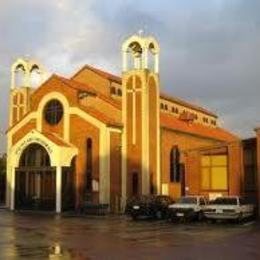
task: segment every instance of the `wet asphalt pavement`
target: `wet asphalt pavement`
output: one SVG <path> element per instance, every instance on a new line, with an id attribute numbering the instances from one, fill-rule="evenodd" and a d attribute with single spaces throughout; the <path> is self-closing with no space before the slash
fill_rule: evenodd
<path id="1" fill-rule="evenodd" d="M 59 217 L 47 214 L 31 213 L 12 213 L 4 210 L 0 210 L 0 259 L 105 259 L 208 259 L 260 259 L 260 225 L 256 223 L 248 223 L 243 225 L 229 224 L 208 224 L 204 223 L 182 224 L 175 224 L 162 221 L 139 221 L 135 222 L 122 216 L 78 217 L 67 216 Z"/>

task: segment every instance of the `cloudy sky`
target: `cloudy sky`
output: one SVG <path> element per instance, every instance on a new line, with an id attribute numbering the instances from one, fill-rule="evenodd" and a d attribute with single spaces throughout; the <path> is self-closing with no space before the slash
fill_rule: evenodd
<path id="1" fill-rule="evenodd" d="M 61 75 L 70 76 L 84 64 L 90 64 L 120 75 L 121 69 L 120 45 L 127 36 L 135 33 L 140 29 L 144 29 L 145 33 L 154 35 L 159 41 L 161 48 L 160 70 L 162 91 L 172 94 L 208 108 L 219 115 L 222 125 L 245 138 L 254 135 L 253 128 L 260 125 L 260 1 L 256 0 L 137 0 L 49 0 L 42 1 L 28 0 L 9 0 L 0 2 L 0 86 L 2 93 L 0 97 L 0 131 L 4 132 L 7 127 L 8 97 L 10 82 L 10 67 L 17 57 L 26 56 L 37 59 L 50 71 Z M 0 151 L 4 151 L 5 147 L 4 137 L 0 137 Z"/>

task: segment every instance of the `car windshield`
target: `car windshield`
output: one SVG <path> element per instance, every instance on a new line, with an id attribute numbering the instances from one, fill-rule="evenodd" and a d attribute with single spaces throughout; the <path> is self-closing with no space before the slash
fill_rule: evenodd
<path id="1" fill-rule="evenodd" d="M 178 202 L 178 203 L 185 204 L 197 204 L 197 198 L 195 197 L 181 197 Z"/>
<path id="2" fill-rule="evenodd" d="M 237 199 L 235 198 L 218 198 L 213 201 L 209 203 L 211 204 L 214 205 L 237 205 Z"/>

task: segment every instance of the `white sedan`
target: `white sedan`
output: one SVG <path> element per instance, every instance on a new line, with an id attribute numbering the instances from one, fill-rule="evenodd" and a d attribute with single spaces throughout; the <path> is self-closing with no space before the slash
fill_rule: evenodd
<path id="1" fill-rule="evenodd" d="M 221 197 L 217 198 L 209 203 L 204 211 L 204 214 L 206 218 L 214 220 L 223 219 L 229 219 L 238 220 L 240 221 L 246 218 L 252 217 L 254 214 L 254 205 L 253 205 L 246 203 L 244 199 L 238 196 L 229 196 L 225 197 Z"/>
<path id="2" fill-rule="evenodd" d="M 172 220 L 182 219 L 189 220 L 195 219 L 200 220 L 204 219 L 203 218 L 203 213 L 205 208 L 207 204 L 207 200 L 202 196 L 182 196 L 177 202 L 177 203 L 169 205 L 168 208 L 168 218 Z"/>

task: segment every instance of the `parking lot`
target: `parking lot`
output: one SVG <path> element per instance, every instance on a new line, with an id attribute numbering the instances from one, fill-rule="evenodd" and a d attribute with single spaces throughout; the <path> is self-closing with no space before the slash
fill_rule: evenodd
<path id="1" fill-rule="evenodd" d="M 214 224 L 200 223 L 180 224 L 168 223 L 164 221 L 147 221 L 143 220 L 135 222 L 123 216 L 87 217 L 83 217 L 67 216 L 59 217 L 47 214 L 31 213 L 13 213 L 3 210 L 0 213 L 1 220 L 0 225 L 0 259 L 48 259 L 52 253 L 54 255 L 55 248 L 60 257 L 54 259 L 260 259 L 260 253 L 259 249 L 260 241 L 260 227 L 258 223 L 247 223 L 242 225 L 228 224 Z"/>

